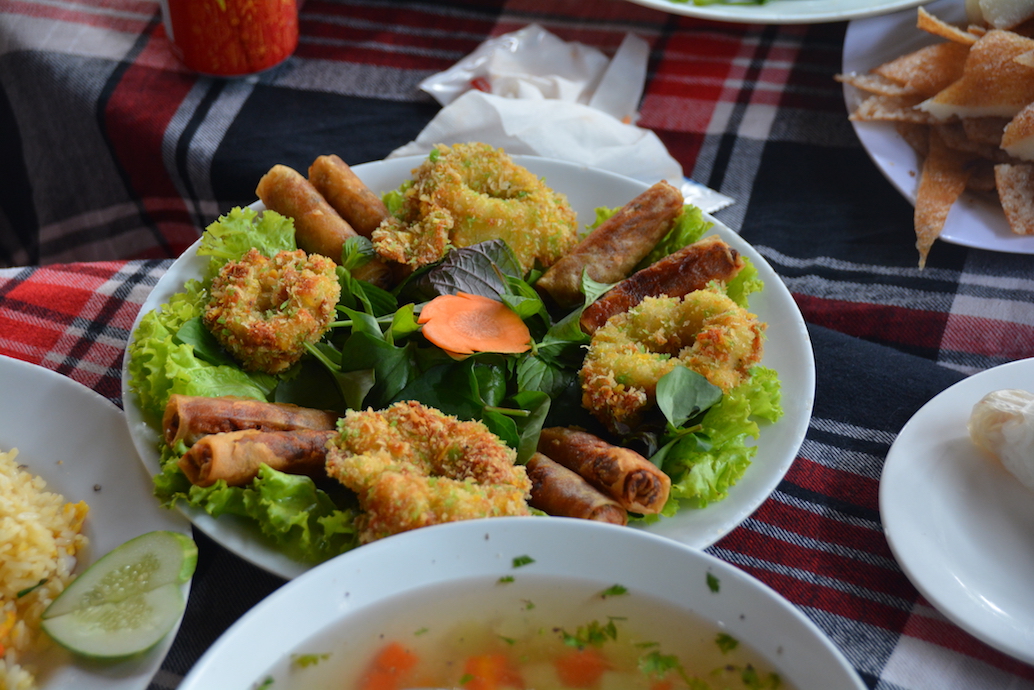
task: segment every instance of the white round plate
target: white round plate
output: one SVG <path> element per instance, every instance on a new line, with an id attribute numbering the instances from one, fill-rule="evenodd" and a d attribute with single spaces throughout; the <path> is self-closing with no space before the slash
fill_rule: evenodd
<path id="1" fill-rule="evenodd" d="M 686 2 L 674 2 L 670 0 L 628 0 L 634 3 L 669 13 L 711 20 L 740 23 L 775 24 L 804 24 L 834 22 L 883 14 L 919 5 L 928 0 L 769 0 L 764 4 L 718 4 L 696 5 L 690 0 Z"/>
<path id="2" fill-rule="evenodd" d="M 1030 583 L 1034 565 L 1034 494 L 998 464 L 983 455 L 971 442 L 966 426 L 973 407 L 986 393 L 1010 387 L 1034 391 L 1034 359 L 1025 359 L 990 369 L 954 384 L 924 405 L 904 427 L 890 449 L 881 477 L 879 500 L 885 535 L 904 572 L 924 597 L 950 620 L 985 643 L 1028 663 L 1034 663 L 1034 591 Z"/>
<path id="3" fill-rule="evenodd" d="M 831 641 L 797 609 L 771 589 L 740 570 L 709 555 L 655 536 L 611 525 L 575 519 L 493 518 L 446 524 L 390 537 L 326 562 L 278 590 L 242 617 L 209 649 L 179 686 L 179 690 L 256 688 L 278 661 L 293 652 L 321 648 L 317 640 L 344 618 L 396 596 L 460 580 L 468 592 L 487 585 L 508 596 L 498 585 L 501 576 L 512 576 L 516 587 L 524 576 L 576 579 L 597 584 L 601 591 L 619 583 L 632 593 L 654 597 L 675 608 L 692 611 L 752 648 L 777 669 L 789 686 L 802 690 L 860 690 L 865 687 Z M 514 570 L 513 559 L 528 556 L 534 562 Z M 272 687 L 281 687 L 280 678 L 273 677 Z"/>
<path id="4" fill-rule="evenodd" d="M 136 453 L 120 410 L 104 397 L 59 373 L 0 355 L 0 377 L 5 395 L 0 396 L 0 450 L 18 449 L 17 462 L 47 482 L 47 490 L 60 494 L 69 502 L 86 501 L 90 508 L 83 529 L 90 543 L 77 562 L 77 572 L 131 538 L 153 530 L 171 530 L 190 535 L 190 524 L 179 515 L 160 506 L 153 496 L 151 479 L 135 459 Z M 122 662 L 101 664 L 82 662 L 55 648 L 40 662 L 38 678 L 40 690 L 140 690 L 147 687 L 173 642 L 175 629 L 156 647 L 142 657 Z M 190 590 L 185 584 L 184 595 Z"/>
<path id="5" fill-rule="evenodd" d="M 879 65 L 940 40 L 916 28 L 916 10 L 911 10 L 890 15 L 851 22 L 846 32 L 841 73 L 865 73 Z M 952 207 L 940 237 L 943 241 L 967 247 L 1020 254 L 1034 254 L 1034 236 L 1017 235 L 1010 230 L 1000 205 L 967 192 Z M 914 204 L 921 163 L 915 152 L 897 133 L 892 123 L 853 121 L 852 125 L 862 145 L 881 172 L 904 197 Z M 960 24 L 966 20 L 964 0 L 940 0 L 924 7 L 933 15 L 948 22 Z M 853 112 L 862 97 L 854 87 L 845 84 L 844 91 L 848 112 Z"/>
<path id="6" fill-rule="evenodd" d="M 764 364 L 779 372 L 785 416 L 775 424 L 762 427 L 758 452 L 751 466 L 725 499 L 700 510 L 683 509 L 677 516 L 657 522 L 646 529 L 698 548 L 708 547 L 749 516 L 775 488 L 792 463 L 808 429 L 814 396 L 815 377 L 813 352 L 803 318 L 784 283 L 760 254 L 730 229 L 713 219 L 715 232 L 754 263 L 766 288 L 751 297 L 750 307 L 768 325 Z M 565 193 L 583 223 L 595 218 L 595 207 L 623 205 L 649 186 L 621 175 L 562 161 L 515 155 L 513 159 L 543 177 L 552 188 Z M 217 521 L 199 510 L 187 510 L 188 517 L 210 537 L 247 560 L 285 578 L 293 578 L 309 568 L 262 544 L 245 525 L 220 517 Z M 355 173 L 377 194 L 398 188 L 424 156 L 399 158 L 354 166 Z M 182 287 L 186 279 L 200 277 L 203 269 L 194 245 L 177 260 L 148 297 L 137 318 L 159 306 Z M 145 425 L 134 393 L 128 389 L 127 360 L 123 367 L 123 398 L 128 422 L 137 447 L 149 471 L 158 472 L 157 433 Z"/>

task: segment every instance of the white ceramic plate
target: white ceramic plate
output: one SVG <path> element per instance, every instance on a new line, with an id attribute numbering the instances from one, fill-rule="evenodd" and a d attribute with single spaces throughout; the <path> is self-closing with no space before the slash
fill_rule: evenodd
<path id="1" fill-rule="evenodd" d="M 714 232 L 754 262 L 765 285 L 764 292 L 751 296 L 751 308 L 768 326 L 764 364 L 776 370 L 781 377 L 785 415 L 778 423 L 764 427 L 758 442 L 759 451 L 751 467 L 725 500 L 701 510 L 683 510 L 675 518 L 662 520 L 646 529 L 700 549 L 712 544 L 749 516 L 774 489 L 793 461 L 807 431 L 813 403 L 815 379 L 813 352 L 803 318 L 785 285 L 762 256 L 730 229 L 715 221 Z M 545 179 L 550 186 L 565 193 L 583 223 L 594 218 L 596 207 L 622 205 L 647 188 L 647 184 L 622 176 L 566 162 L 514 155 L 514 159 Z M 307 567 L 263 545 L 245 525 L 222 518 L 214 519 L 200 511 L 188 510 L 188 516 L 200 529 L 227 548 L 259 566 L 288 579 L 302 573 Z M 354 166 L 355 172 L 378 194 L 397 188 L 424 157 L 408 157 Z M 202 265 L 195 252 L 196 244 L 177 260 L 148 297 L 139 315 L 157 308 L 182 287 L 186 278 L 200 277 Z M 138 450 L 149 471 L 158 472 L 157 433 L 145 425 L 123 368 L 123 381 L 126 416 Z"/>
<path id="2" fill-rule="evenodd" d="M 17 462 L 47 482 L 47 490 L 59 493 L 70 502 L 86 501 L 90 509 L 83 529 L 90 542 L 79 561 L 77 571 L 131 538 L 153 530 L 175 530 L 190 535 L 190 525 L 180 515 L 160 507 L 152 493 L 152 483 L 135 458 L 136 453 L 120 409 L 99 394 L 56 372 L 0 355 L 0 379 L 4 393 L 0 398 L 0 450 L 18 449 Z M 117 663 L 99 664 L 80 662 L 57 649 L 47 655 L 37 677 L 41 690 L 139 690 L 147 687 L 176 636 L 174 630 L 155 648 L 141 658 Z"/>
<path id="3" fill-rule="evenodd" d="M 842 67 L 842 73 L 864 73 L 885 62 L 939 41 L 916 27 L 916 10 L 889 15 L 850 22 L 845 38 Z M 1034 255 L 1034 236 L 1022 236 L 1011 232 L 999 204 L 966 192 L 953 206 L 940 236 L 941 240 L 963 246 L 996 251 Z M 865 149 L 875 164 L 898 191 L 914 205 L 921 162 L 915 152 L 897 133 L 892 123 L 852 122 L 855 131 Z M 951 23 L 963 23 L 966 17 L 964 0 L 940 0 L 924 7 L 935 16 Z M 848 112 L 853 112 L 861 99 L 857 90 L 845 84 L 844 91 Z"/>
<path id="4" fill-rule="evenodd" d="M 686 2 L 673 2 L 669 0 L 630 0 L 631 2 L 665 12 L 682 15 L 725 22 L 771 24 L 803 24 L 833 22 L 878 15 L 923 4 L 926 0 L 769 0 L 764 4 L 728 4 L 696 5 L 690 0 Z"/>
<path id="5" fill-rule="evenodd" d="M 800 690 L 860 689 L 865 687 L 839 652 L 816 626 L 776 592 L 734 567 L 704 553 L 649 534 L 611 525 L 574 519 L 496 518 L 441 525 L 390 537 L 326 562 L 278 590 L 235 623 L 204 655 L 180 685 L 180 690 L 255 688 L 277 661 L 294 651 L 307 651 L 311 641 L 346 617 L 401 594 L 460 580 L 470 592 L 482 585 L 498 588 L 500 576 L 514 576 L 516 586 L 524 575 L 579 579 L 597 583 L 599 591 L 621 583 L 633 593 L 656 597 L 675 608 L 687 609 L 716 624 L 769 661 L 791 686 Z M 512 559 L 528 555 L 535 561 L 514 571 Z M 709 577 L 718 583 L 717 593 L 709 587 Z M 271 687 L 283 685 L 275 676 Z"/>
<path id="6" fill-rule="evenodd" d="M 923 406 L 901 431 L 890 450 L 881 477 L 879 500 L 885 534 L 895 555 L 907 576 L 929 602 L 957 625 L 989 645 L 1028 663 L 1034 663 L 1034 591 L 1030 583 L 1034 567 L 1034 494 L 998 464 L 983 456 L 970 440 L 966 425 L 973 407 L 986 393 L 1010 387 L 1034 391 L 1034 359 L 1026 359 L 989 369 L 954 384 Z"/>

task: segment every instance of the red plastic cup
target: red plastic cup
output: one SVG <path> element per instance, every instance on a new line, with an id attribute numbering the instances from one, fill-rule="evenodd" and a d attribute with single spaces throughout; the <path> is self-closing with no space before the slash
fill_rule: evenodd
<path id="1" fill-rule="evenodd" d="M 164 26 L 175 53 L 189 69 L 202 74 L 218 76 L 239 76 L 260 72 L 275 66 L 289 57 L 298 45 L 298 6 L 295 0 L 161 0 Z"/>

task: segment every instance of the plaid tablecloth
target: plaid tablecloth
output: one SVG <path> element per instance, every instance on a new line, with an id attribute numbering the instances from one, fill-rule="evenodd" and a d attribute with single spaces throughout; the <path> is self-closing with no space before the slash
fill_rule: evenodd
<path id="1" fill-rule="evenodd" d="M 900 428 L 925 401 L 967 374 L 1034 354 L 1034 259 L 938 243 L 925 270 L 917 270 L 911 209 L 872 165 L 847 123 L 837 73 L 846 24 L 766 26 L 720 24 L 668 15 L 616 0 L 463 0 L 416 2 L 306 0 L 301 13 L 301 41 L 295 57 L 271 72 L 235 81 L 199 77 L 182 69 L 171 55 L 154 0 L 0 0 L 0 267 L 0 315 L 0 352 L 54 369 L 120 403 L 120 364 L 132 322 L 146 295 L 180 252 L 223 210 L 253 200 L 256 180 L 275 162 L 304 169 L 316 154 L 334 152 L 353 164 L 377 159 L 414 138 L 438 108 L 415 84 L 457 61 L 485 38 L 537 22 L 558 35 L 612 52 L 629 30 L 647 39 L 653 50 L 639 125 L 655 130 L 690 176 L 738 200 L 716 215 L 756 246 L 787 283 L 807 320 L 815 351 L 818 380 L 814 416 L 797 460 L 774 494 L 746 522 L 708 550 L 774 587 L 815 621 L 843 651 L 870 687 L 890 690 L 1034 688 L 1034 669 L 974 640 L 926 603 L 899 569 L 882 534 L 876 494 L 882 463 Z M 220 632 L 283 582 L 234 557 L 198 532 L 201 556 L 184 624 L 152 688 L 173 688 Z"/>

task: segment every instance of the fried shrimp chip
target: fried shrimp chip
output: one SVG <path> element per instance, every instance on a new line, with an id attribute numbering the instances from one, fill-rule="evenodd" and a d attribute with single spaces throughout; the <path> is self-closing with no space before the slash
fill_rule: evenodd
<path id="1" fill-rule="evenodd" d="M 396 217 L 386 219 L 372 236 L 375 249 L 382 257 L 414 269 L 441 259 L 449 247 L 466 247 L 486 240 L 501 239 L 507 243 L 526 272 L 537 261 L 548 268 L 578 243 L 576 217 L 565 196 L 552 190 L 530 171 L 512 161 L 502 150 L 480 142 L 450 146 L 438 145 L 425 162 L 413 171 L 413 185 L 405 191 L 402 206 Z"/>
<path id="2" fill-rule="evenodd" d="M 684 366 L 706 377 L 708 381 L 727 392 L 748 378 L 752 366 L 762 360 L 765 325 L 716 287 L 692 292 L 681 298 L 667 297 L 648 297 L 628 311 L 612 317 L 594 334 L 581 373 L 584 406 L 614 433 L 622 433 L 637 424 L 643 413 L 654 404 L 658 380 L 677 366 Z"/>
<path id="3" fill-rule="evenodd" d="M 414 401 L 398 402 L 383 411 L 349 411 L 339 424 L 339 433 L 328 442 L 327 473 L 357 493 L 363 512 L 357 519 L 361 542 L 365 543 L 393 534 L 429 525 L 468 519 L 509 515 L 531 515 L 526 501 L 530 496 L 531 485 L 524 467 L 515 464 L 516 454 L 480 422 L 460 420 Z"/>
<path id="4" fill-rule="evenodd" d="M 280 252 L 270 260 L 253 248 L 238 261 L 226 263 L 212 282 L 211 297 L 203 316 L 203 322 L 216 339 L 248 370 L 279 373 L 298 361 L 305 352 L 305 343 L 316 343 L 329 328 L 340 293 L 334 262 L 319 254 L 306 255 L 302 250 Z"/>

